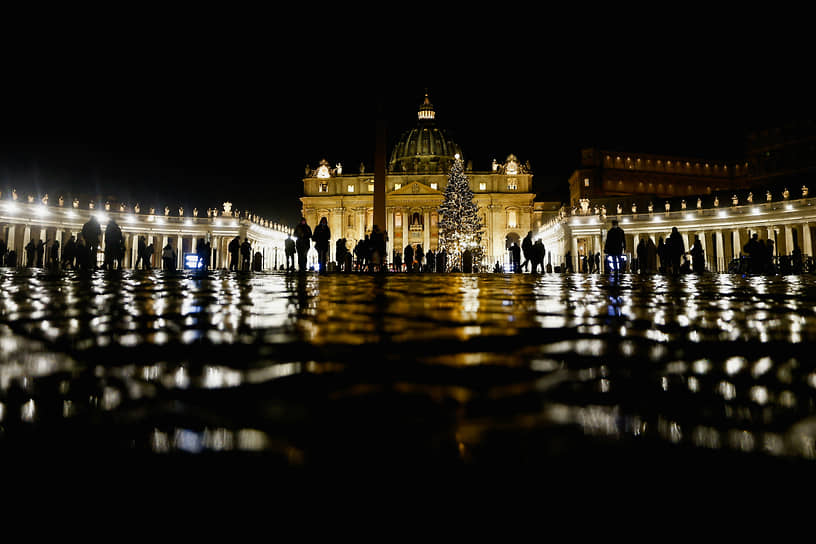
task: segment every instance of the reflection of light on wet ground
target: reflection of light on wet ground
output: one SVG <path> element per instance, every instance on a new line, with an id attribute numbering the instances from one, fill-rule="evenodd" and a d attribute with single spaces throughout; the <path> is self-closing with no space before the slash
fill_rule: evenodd
<path id="1" fill-rule="evenodd" d="M 335 443 L 349 443 L 359 451 L 379 451 L 375 437 L 409 428 L 428 435 L 428 452 L 449 440 L 454 458 L 474 463 L 506 450 L 510 432 L 516 447 L 535 448 L 533 436 L 549 437 L 570 431 L 635 448 L 641 439 L 690 448 L 816 459 L 816 366 L 807 348 L 816 336 L 816 282 L 812 277 L 669 276 L 533 275 L 309 275 L 209 273 L 107 272 L 51 274 L 45 271 L 0 269 L 0 445 L 34 429 L 54 433 L 67 422 L 133 422 L 117 426 L 110 440 L 155 453 L 272 452 L 289 463 L 307 462 Z M 351 432 L 313 443 L 303 442 L 300 430 L 317 426 Z"/>

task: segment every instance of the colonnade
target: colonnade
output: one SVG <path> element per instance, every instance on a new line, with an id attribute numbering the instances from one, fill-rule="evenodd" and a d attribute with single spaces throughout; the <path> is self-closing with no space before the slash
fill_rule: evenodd
<path id="1" fill-rule="evenodd" d="M 814 234 L 812 230 L 816 225 L 816 209 L 811 198 L 702 209 L 611 215 L 561 215 L 537 231 L 535 237 L 540 238 L 551 253 L 553 267 L 566 262 L 568 251 L 575 271 L 583 256 L 600 253 L 603 259 L 605 237 L 615 218 L 626 235 L 626 254 L 629 259 L 636 257 L 636 249 L 641 239 L 650 238 L 657 247 L 661 238 L 665 241 L 674 227 L 678 228 L 687 253 L 698 237 L 704 251 L 706 271 L 725 272 L 732 260 L 741 256 L 746 243 L 756 233 L 759 239 L 773 241 L 773 256 L 790 256 L 796 246 L 801 252 L 803 258 L 814 257 Z"/>
<path id="2" fill-rule="evenodd" d="M 25 248 L 30 241 L 43 240 L 46 256 L 56 240 L 59 244 L 59 255 L 71 237 L 77 238 L 83 226 L 92 216 L 96 217 L 103 229 L 96 261 L 102 263 L 105 248 L 104 233 L 108 221 L 114 221 L 121 229 L 125 244 L 124 268 L 135 268 L 138 258 L 138 241 L 140 236 L 145 236 L 145 244 L 154 246 L 151 267 L 162 267 L 161 251 L 169 242 L 175 254 L 176 269 L 184 268 L 184 254 L 197 252 L 200 241 L 209 242 L 211 247 L 210 268 L 227 268 L 229 264 L 228 244 L 236 237 L 250 242 L 252 254 L 261 253 L 261 269 L 268 270 L 285 263 L 284 242 L 289 235 L 289 229 L 284 227 L 273 228 L 250 220 L 225 214 L 205 217 L 191 217 L 106 211 L 48 206 L 38 203 L 26 203 L 6 200 L 0 202 L 0 239 L 5 242 L 8 252 L 14 251 L 16 255 L 15 266 L 27 266 Z"/>

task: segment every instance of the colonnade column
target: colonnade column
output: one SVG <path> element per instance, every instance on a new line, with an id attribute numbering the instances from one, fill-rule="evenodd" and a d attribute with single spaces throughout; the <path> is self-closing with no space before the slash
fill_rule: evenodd
<path id="1" fill-rule="evenodd" d="M 704 258 L 703 257 L 704 264 L 704 268 L 710 269 L 710 259 L 709 254 L 707 248 L 705 232 L 697 232 L 697 236 L 700 241 L 703 252 Z"/>
<path id="2" fill-rule="evenodd" d="M 773 251 L 771 257 L 777 256 L 778 252 L 778 247 L 776 247 L 775 232 L 775 231 L 774 227 L 767 227 L 767 239 L 772 241 L 774 242 L 774 246 Z"/>
<path id="3" fill-rule="evenodd" d="M 386 243 L 386 262 L 391 263 L 393 259 L 394 241 L 394 207 L 386 207 L 386 227 L 388 239 Z"/>
<path id="4" fill-rule="evenodd" d="M 409 241 L 409 216 L 408 218 L 409 208 L 402 208 L 402 218 L 403 238 L 402 236 L 403 244 L 403 248 L 399 248 L 401 250 L 408 245 Z"/>
<path id="5" fill-rule="evenodd" d="M 183 265 L 182 261 L 183 255 L 182 251 L 183 247 L 183 239 L 181 235 L 178 235 L 177 238 L 177 261 L 176 259 L 177 270 L 183 269 Z"/>
<path id="6" fill-rule="evenodd" d="M 810 224 L 806 222 L 803 225 L 803 238 L 802 242 L 803 246 L 803 254 L 808 257 L 812 257 L 813 255 L 811 236 L 810 229 Z"/>
<path id="7" fill-rule="evenodd" d="M 715 231 L 716 237 L 717 268 L 718 272 L 723 270 L 724 266 L 720 263 L 725 263 L 724 246 L 723 232 L 720 230 Z"/>
<path id="8" fill-rule="evenodd" d="M 790 225 L 785 225 L 784 229 L 785 249 L 784 254 L 788 255 L 792 254 L 793 244 L 792 229 Z"/>
<path id="9" fill-rule="evenodd" d="M 732 258 L 738 258 L 740 255 L 740 237 L 738 229 L 734 229 L 731 234 L 732 242 Z"/>
<path id="10" fill-rule="evenodd" d="M 578 240 L 576 236 L 572 234 L 571 239 L 571 258 L 568 264 L 572 269 L 573 271 L 577 271 L 578 269 L 577 265 L 578 261 Z"/>
<path id="11" fill-rule="evenodd" d="M 8 236 L 6 242 L 8 251 L 14 250 L 17 256 L 17 261 L 15 266 L 20 266 L 20 252 L 16 252 L 15 241 L 15 237 L 16 225 L 10 224 L 8 226 Z"/>
<path id="12" fill-rule="evenodd" d="M 18 261 L 24 266 L 28 266 L 29 264 L 27 261 L 23 263 L 23 258 L 27 258 L 26 251 L 26 247 L 31 239 L 31 230 L 29 225 L 25 225 L 23 232 L 22 248 L 18 255 Z"/>
<path id="13" fill-rule="evenodd" d="M 423 208 L 423 249 L 426 254 L 430 247 L 430 212 L 428 208 Z"/>

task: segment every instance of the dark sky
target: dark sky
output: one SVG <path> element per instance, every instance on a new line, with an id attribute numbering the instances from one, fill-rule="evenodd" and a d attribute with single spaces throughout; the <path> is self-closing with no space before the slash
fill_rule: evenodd
<path id="1" fill-rule="evenodd" d="M 662 49 L 652 40 L 660 33 L 637 37 L 613 49 L 604 46 L 607 36 L 578 48 L 569 40 L 536 37 L 510 48 L 456 46 L 441 54 L 432 40 L 414 51 L 384 47 L 379 61 L 370 46 L 342 48 L 324 44 L 308 55 L 299 40 L 269 39 L 266 34 L 249 32 L 250 36 L 227 42 L 213 38 L 158 43 L 116 41 L 109 47 L 89 42 L 78 48 L 45 47 L 6 67 L 0 97 L 0 191 L 16 186 L 17 192 L 114 195 L 127 202 L 205 208 L 231 199 L 235 207 L 291 223 L 298 217 L 304 166 L 326 159 L 356 173 L 361 160 L 372 171 L 377 102 L 384 100 L 390 142 L 416 123 L 416 112 L 427 87 L 441 127 L 448 130 L 477 170 L 487 169 L 493 156 L 502 161 L 510 152 L 533 165 L 536 191 L 546 198 L 564 199 L 566 178 L 577 165 L 580 147 L 593 145 L 622 150 L 727 158 L 741 151 L 744 130 L 806 114 L 807 70 L 787 48 L 766 49 L 685 39 Z"/>

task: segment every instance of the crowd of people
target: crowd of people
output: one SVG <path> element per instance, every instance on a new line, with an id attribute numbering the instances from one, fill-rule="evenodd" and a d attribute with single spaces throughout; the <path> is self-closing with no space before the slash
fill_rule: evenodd
<path id="1" fill-rule="evenodd" d="M 294 230 L 294 239 L 290 238 L 285 241 L 286 269 L 290 271 L 307 271 L 307 255 L 314 241 L 314 248 L 317 254 L 318 272 L 326 272 L 329 267 L 329 254 L 331 234 L 326 217 L 322 217 L 313 232 L 305 218 L 301 218 Z M 386 256 L 387 234 L 377 225 L 373 225 L 371 233 L 357 243 L 351 252 L 347 246 L 347 239 L 339 238 L 335 243 L 335 257 L 334 265 L 337 271 L 385 271 L 388 266 Z M 295 255 L 297 259 L 297 268 L 295 268 Z"/>

